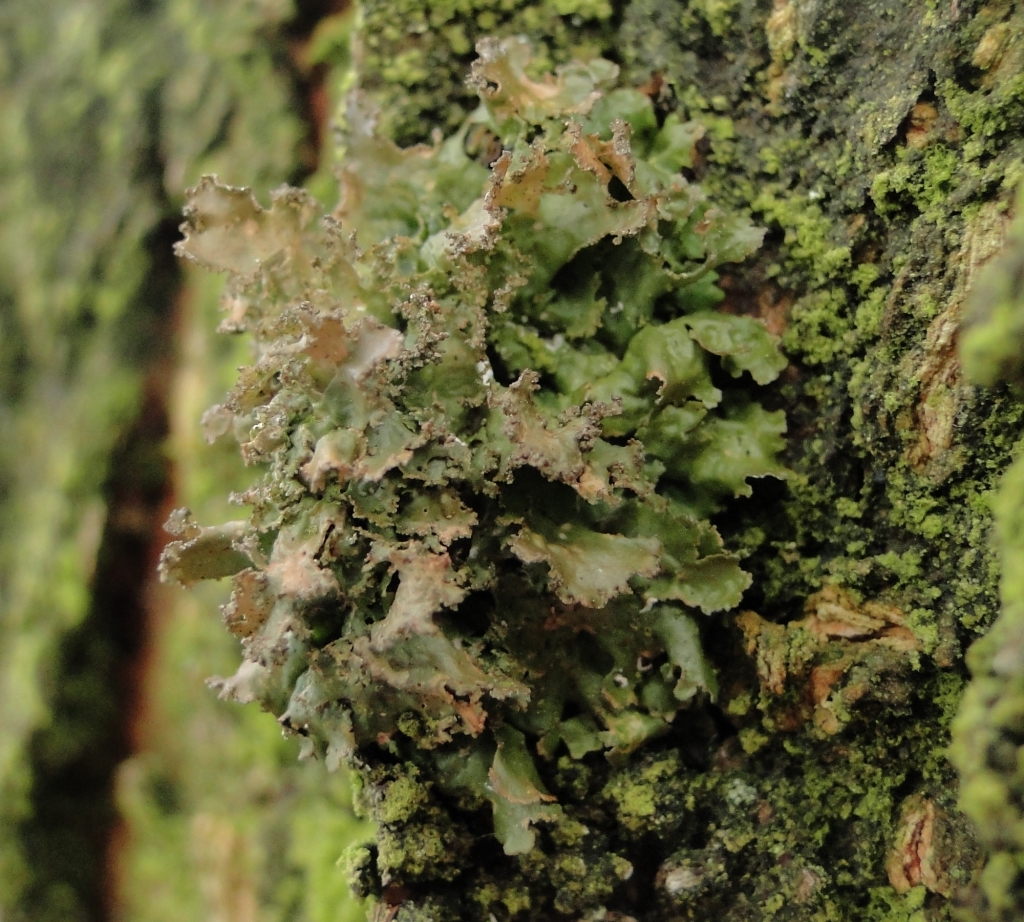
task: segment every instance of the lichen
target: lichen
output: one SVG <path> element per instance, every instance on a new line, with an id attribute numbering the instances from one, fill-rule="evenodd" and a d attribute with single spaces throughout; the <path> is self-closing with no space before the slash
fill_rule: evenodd
<path id="1" fill-rule="evenodd" d="M 514 694 L 496 707 L 488 690 L 479 699 L 508 719 L 504 751 L 517 757 L 539 743 L 523 811 L 535 847 L 515 857 L 487 847 L 500 812 L 485 787 L 499 750 L 490 730 L 460 735 L 451 715 L 423 714 L 411 705 L 389 716 L 379 756 L 372 741 L 359 747 L 367 778 L 382 764 L 415 764 L 479 853 L 455 882 L 442 867 L 413 893 L 362 878 L 398 919 L 502 918 L 506 912 L 543 917 L 555 903 L 551 881 L 560 880 L 559 911 L 644 912 L 648 918 L 908 920 L 948 918 L 951 899 L 969 900 L 977 855 L 969 824 L 955 807 L 955 777 L 943 754 L 962 685 L 961 650 L 995 617 L 995 563 L 986 543 L 991 492 L 1019 437 L 1021 404 L 1007 392 L 980 393 L 963 382 L 954 348 L 962 303 L 980 264 L 1000 246 L 1004 190 L 1020 171 L 1013 35 L 1017 18 L 1009 4 L 944 9 L 932 3 L 714 4 L 637 0 L 624 8 L 615 48 L 629 82 L 654 97 L 659 124 L 705 128 L 680 165 L 726 211 L 751 211 L 770 230 L 764 248 L 740 273 L 722 269 L 726 313 L 760 315 L 784 341 L 795 363 L 770 401 L 791 411 L 787 490 L 758 484 L 749 505 L 734 505 L 716 523 L 754 578 L 743 603 L 757 613 L 736 623 L 702 619 L 703 651 L 718 675 L 720 712 L 694 694 L 663 735 L 609 765 L 603 720 L 584 695 L 554 717 L 518 726 Z M 469 98 L 451 82 L 479 30 L 531 30 L 554 8 L 545 4 L 487 17 L 463 8 L 434 30 L 419 6 L 403 19 L 385 4 L 367 7 L 359 82 L 389 112 L 380 130 L 404 142 L 458 129 Z M 509 388 L 522 368 L 538 371 L 537 416 L 552 412 L 552 396 L 579 393 L 588 380 L 608 378 L 613 358 L 575 345 L 593 334 L 594 297 L 553 275 L 566 304 L 502 314 L 488 330 L 499 385 Z M 535 529 L 516 543 L 509 563 L 534 574 L 526 594 L 583 595 L 553 533 Z M 324 501 L 345 503 L 379 530 L 395 513 L 366 494 L 341 496 L 329 479 L 363 457 L 340 440 L 323 444 Z M 357 237 L 410 232 L 409 215 L 425 210 L 415 243 L 447 226 L 442 194 L 384 230 L 371 215 Z M 436 616 L 444 631 L 487 640 L 492 608 L 474 609 L 469 596 L 456 610 L 467 620 Z M 452 548 L 480 529 L 480 508 L 460 497 L 478 521 L 441 495 L 432 506 L 451 516 Z M 598 10 L 579 57 L 590 61 L 618 22 Z M 998 857 L 982 879 L 983 889 L 1004 899 L 1014 872 Z M 632 728 L 642 737 L 667 724 L 640 694 Z M 557 20 L 541 66 L 568 56 L 567 20 Z M 610 571 L 584 602 L 604 605 L 630 578 Z M 489 132 L 467 133 L 464 148 L 486 164 L 497 151 Z M 703 488 L 675 498 L 703 517 L 720 506 Z M 626 273 L 618 257 L 636 242 L 628 236 L 619 248 L 597 245 L 609 276 Z M 603 316 L 621 361 L 635 329 Z M 638 818 L 658 804 L 669 832 L 644 836 Z M 526 490 L 547 489 L 553 462 L 526 481 L 522 467 L 512 478 Z M 320 612 L 311 627 L 314 644 L 331 643 L 332 624 Z M 610 855 L 634 869 L 608 889 Z M 288 459 L 297 471 L 318 442 L 311 440 Z M 239 635 L 248 630 L 244 607 L 227 611 Z M 442 785 L 443 778 L 464 764 L 469 783 Z M 721 495 L 743 483 L 743 468 L 712 492 Z M 634 503 L 631 486 L 609 480 L 612 493 Z M 560 481 L 559 492 L 581 508 L 579 489 Z M 639 440 L 655 447 L 663 432 L 649 425 Z M 411 503 L 406 527 L 422 527 L 421 509 Z M 708 686 L 712 670 L 700 663 L 695 687 Z M 393 248 L 387 258 L 408 266 L 410 251 Z M 385 586 L 381 609 L 397 600 L 396 586 Z M 551 350 L 555 322 L 568 345 Z M 387 192 L 409 188 L 401 170 Z M 453 741 L 422 750 L 454 728 Z M 410 845 L 422 831 L 410 817 Z M 631 544 L 634 567 L 645 548 Z M 282 712 L 285 689 L 271 703 Z"/>
<path id="2" fill-rule="evenodd" d="M 1020 174 L 1021 149 L 1015 138 L 1015 15 L 1010 4 L 960 5 L 865 3 L 735 4 L 712 25 L 699 3 L 636 0 L 625 8 L 616 48 L 631 82 L 655 93 L 660 113 L 705 123 L 706 133 L 688 168 L 715 201 L 754 211 L 770 232 L 756 263 L 722 278 L 729 310 L 760 315 L 784 338 L 794 362 L 777 399 L 791 409 L 788 492 L 756 489 L 753 502 L 719 524 L 733 548 L 742 549 L 755 580 L 744 602 L 759 613 L 750 639 L 718 624 L 706 649 L 718 668 L 722 715 L 696 708 L 680 713 L 673 732 L 614 770 L 588 753 L 542 778 L 565 810 L 602 791 L 629 791 L 629 805 L 686 802 L 689 813 L 673 812 L 681 837 L 646 839 L 657 908 L 624 886 L 619 908 L 642 906 L 650 918 L 820 918 L 886 920 L 949 918 L 949 898 L 970 901 L 977 850 L 954 800 L 955 777 L 943 754 L 963 684 L 961 650 L 996 616 L 995 560 L 988 548 L 989 499 L 1020 432 L 1020 402 L 1004 391 L 982 394 L 964 384 L 954 355 L 959 313 L 978 266 L 1000 246 L 1005 192 Z M 807 603 L 831 595 L 847 613 L 877 605 L 898 611 L 920 648 L 895 654 L 872 637 L 817 639 L 797 621 L 818 618 Z M 683 756 L 687 770 L 637 784 L 636 766 L 672 748 Z M 589 814 L 612 831 L 608 848 L 629 858 L 636 854 L 627 829 L 608 819 L 618 802 L 612 797 Z M 914 882 L 928 815 L 947 818 L 929 874 Z M 787 668 L 777 694 L 758 671 L 775 649 Z M 997 858 L 982 883 L 989 892 L 1007 892 L 1009 862 Z M 496 863 L 487 886 L 519 892 L 523 880 Z M 824 691 L 836 724 L 813 721 L 815 691 Z M 446 112 L 435 94 L 400 111 Z M 837 685 L 828 684 L 830 666 L 841 672 Z M 429 116 L 414 128 L 425 138 Z"/>
<path id="3" fill-rule="evenodd" d="M 484 41 L 472 75 L 483 104 L 450 140 L 404 150 L 381 138 L 358 95 L 347 110 L 340 206 L 319 221 L 317 202 L 296 190 L 279 190 L 265 210 L 247 192 L 206 179 L 191 193 L 181 253 L 230 277 L 224 327 L 253 334 L 259 359 L 204 421 L 210 438 L 233 432 L 248 462 L 266 465 L 265 477 L 239 498 L 254 508 L 250 520 L 205 529 L 178 512 L 162 566 L 165 577 L 184 583 L 230 575 L 235 589 L 223 615 L 246 652 L 236 676 L 215 682 L 227 698 L 259 702 L 329 764 L 397 755 L 420 766 L 391 781 L 366 775 L 382 830 L 375 861 L 383 887 L 449 879 L 462 873 L 458 838 L 415 777 L 473 811 L 490 803 L 494 833 L 529 882 L 551 881 L 560 913 L 598 907 L 632 871 L 544 785 L 539 760 L 604 752 L 615 764 L 669 731 L 678 713 L 716 688 L 701 648 L 699 615 L 734 608 L 750 581 L 706 517 L 732 496 L 750 495 L 749 479 L 778 474 L 783 415 L 763 409 L 729 379 L 768 384 L 785 366 L 775 338 L 756 319 L 716 312 L 712 267 L 747 256 L 762 237 L 744 218 L 717 210 L 678 171 L 692 160 L 701 129 L 672 117 L 659 126 L 647 96 L 614 86 L 616 67 L 598 58 L 534 81 L 525 43 Z M 536 851 L 538 828 L 569 849 Z"/>

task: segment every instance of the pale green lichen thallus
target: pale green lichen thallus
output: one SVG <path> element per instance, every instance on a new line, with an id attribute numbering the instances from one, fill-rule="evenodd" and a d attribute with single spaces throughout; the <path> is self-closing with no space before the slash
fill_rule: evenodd
<path id="1" fill-rule="evenodd" d="M 259 702 L 331 765 L 376 747 L 416 756 L 439 789 L 492 803 L 495 833 L 510 855 L 530 851 L 537 823 L 558 821 L 561 808 L 542 782 L 536 760 L 604 751 L 615 762 L 667 731 L 677 711 L 716 685 L 700 646 L 698 618 L 736 606 L 750 581 L 707 518 L 732 497 L 750 493 L 749 478 L 779 475 L 784 417 L 750 400 L 745 375 L 765 385 L 786 366 L 775 339 L 756 319 L 718 312 L 714 266 L 741 260 L 759 246 L 762 233 L 741 216 L 721 212 L 683 174 L 703 129 L 670 116 L 660 126 L 648 96 L 616 85 L 617 67 L 601 59 L 571 64 L 539 82 L 527 77 L 530 49 L 523 40 L 484 41 L 471 77 L 482 103 L 453 138 L 403 150 L 374 133 L 374 114 L 354 95 L 346 115 L 339 205 L 330 215 L 299 189 L 280 189 L 265 211 L 248 192 L 205 178 L 191 194 L 180 254 L 228 276 L 225 330 L 250 334 L 256 357 L 225 400 L 204 417 L 210 439 L 232 433 L 260 477 L 239 500 L 252 509 L 249 520 L 205 529 L 178 512 L 161 570 L 179 583 L 231 575 L 234 589 L 223 616 L 245 651 L 236 675 L 214 682 L 226 698 Z"/>

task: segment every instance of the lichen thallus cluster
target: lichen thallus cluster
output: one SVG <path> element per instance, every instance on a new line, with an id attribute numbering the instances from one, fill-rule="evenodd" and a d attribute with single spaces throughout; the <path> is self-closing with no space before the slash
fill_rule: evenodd
<path id="1" fill-rule="evenodd" d="M 716 311 L 715 265 L 744 258 L 759 245 L 761 233 L 742 218 L 720 212 L 683 176 L 702 128 L 669 116 L 660 126 L 648 96 L 614 85 L 618 70 L 606 60 L 575 63 L 538 82 L 527 76 L 529 49 L 522 40 L 483 41 L 471 78 L 482 104 L 450 140 L 403 150 L 375 135 L 372 115 L 353 97 L 345 121 L 340 203 L 330 215 L 301 190 L 282 189 L 264 211 L 248 192 L 205 178 L 190 195 L 181 254 L 228 275 L 225 329 L 251 335 L 257 356 L 225 400 L 203 419 L 210 439 L 231 432 L 263 476 L 238 500 L 252 508 L 249 520 L 200 528 L 183 509 L 172 517 L 162 573 L 182 583 L 231 575 L 234 588 L 223 617 L 244 648 L 244 660 L 234 677 L 215 681 L 224 697 L 259 702 L 331 765 L 374 747 L 412 754 L 438 788 L 493 808 L 494 830 L 509 855 L 530 851 L 537 823 L 556 822 L 561 808 L 544 786 L 535 760 L 603 751 L 615 762 L 668 730 L 676 713 L 715 682 L 701 652 L 697 615 L 736 607 L 750 580 L 707 519 L 728 497 L 750 493 L 748 478 L 776 474 L 785 418 L 748 399 L 749 387 L 719 388 L 730 376 L 768 383 L 786 366 L 774 339 L 756 319 Z"/>

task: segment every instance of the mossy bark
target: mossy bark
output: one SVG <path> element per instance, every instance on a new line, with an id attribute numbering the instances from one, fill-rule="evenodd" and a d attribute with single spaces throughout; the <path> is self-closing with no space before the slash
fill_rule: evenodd
<path id="1" fill-rule="evenodd" d="M 376 844 L 353 849 L 349 863 L 358 892 L 377 897 L 376 916 L 398 922 L 537 918 L 940 921 L 958 905 L 984 913 L 986 899 L 972 883 L 985 857 L 957 803 L 957 778 L 944 753 L 967 679 L 963 652 L 998 614 L 997 563 L 989 542 L 991 496 L 1019 441 L 1023 403 L 1006 389 L 980 390 L 964 382 L 955 350 L 965 296 L 980 265 L 1001 247 L 1012 190 L 1024 174 L 1024 12 L 1013 2 L 674 0 L 425 3 L 366 0 L 356 58 L 358 81 L 384 105 L 384 124 L 403 144 L 452 129 L 468 105 L 462 78 L 481 35 L 527 33 L 553 62 L 597 52 L 620 62 L 626 80 L 653 95 L 659 108 L 704 122 L 708 138 L 693 174 L 713 199 L 750 212 L 770 233 L 759 258 L 722 278 L 728 311 L 758 316 L 783 337 L 792 364 L 771 398 L 789 417 L 788 482 L 760 485 L 717 523 L 755 576 L 743 612 L 704 621 L 704 644 L 720 675 L 721 694 L 678 719 L 672 734 L 617 768 L 598 756 L 541 763 L 545 783 L 579 824 L 600 833 L 585 849 L 564 831 L 518 859 L 503 856 L 477 815 L 422 784 L 415 765 L 365 765 L 358 800 L 379 825 Z M 145 558 L 167 482 L 165 461 L 151 451 L 166 424 L 182 434 L 222 385 L 190 384 L 233 362 L 200 332 L 216 293 L 193 281 L 181 322 L 193 360 L 174 393 L 180 405 L 141 414 L 147 373 L 162 359 L 180 276 L 164 259 L 181 189 L 204 169 L 263 191 L 311 166 L 287 46 L 290 8 L 269 4 L 9 3 L 0 14 L 6 94 L 0 107 L 8 138 L 0 164 L 6 189 L 0 252 L 0 404 L 5 435 L 0 462 L 0 590 L 5 641 L 0 647 L 0 903 L 13 919 L 92 919 L 103 915 L 102 852 L 71 821 L 83 799 L 61 801 L 95 753 L 109 750 L 85 799 L 110 821 L 110 766 L 130 745 L 116 709 L 127 697 L 102 687 L 120 667 L 109 646 L 123 629 L 93 575 L 99 549 Z M 209 613 L 177 619 L 157 682 L 167 729 L 197 734 L 183 747 L 152 745 L 121 773 L 122 808 L 136 826 L 136 847 L 128 853 L 130 918 L 340 917 L 331 867 L 349 823 L 341 805 L 318 822 L 320 775 L 288 767 L 270 717 L 201 710 L 200 672 L 231 669 L 222 646 L 175 684 L 175 665 L 214 645 Z M 202 505 L 224 489 L 190 468 L 197 444 L 178 440 L 190 502 Z M 112 500 L 135 489 L 142 518 L 108 521 Z M 189 850 L 200 843 L 199 863 L 216 866 L 202 897 Z M 345 25 L 319 36 L 342 62 Z M 200 772 L 220 780 L 201 793 Z"/>

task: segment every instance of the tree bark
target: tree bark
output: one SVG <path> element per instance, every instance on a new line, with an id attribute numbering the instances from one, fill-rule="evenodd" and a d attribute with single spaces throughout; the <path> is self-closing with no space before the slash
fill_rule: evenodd
<path id="1" fill-rule="evenodd" d="M 706 123 L 709 143 L 693 175 L 715 200 L 748 210 L 769 229 L 766 245 L 753 264 L 724 276 L 725 310 L 758 316 L 782 335 L 792 365 L 774 397 L 789 417 L 788 482 L 782 490 L 767 482 L 719 521 L 755 576 L 742 613 L 706 624 L 705 641 L 722 679 L 719 699 L 680 723 L 676 737 L 623 770 L 560 763 L 545 779 L 556 793 L 575 796 L 636 873 L 605 904 L 611 911 L 642 919 L 940 919 L 958 905 L 981 914 L 1012 911 L 1013 898 L 975 884 L 984 859 L 971 824 L 957 808 L 957 778 L 945 755 L 966 677 L 962 651 L 991 625 L 999 609 L 989 501 L 1019 437 L 1020 403 L 1010 392 L 976 388 L 964 380 L 956 348 L 966 297 L 982 264 L 1001 248 L 1021 155 L 1020 10 L 1013 4 L 672 3 L 635 0 L 585 34 L 621 63 L 628 82 L 655 87 L 664 108 Z M 574 885 L 580 912 L 586 907 L 587 873 L 572 877 L 556 848 L 533 868 L 493 859 L 467 869 L 455 885 L 436 883 L 382 894 L 397 918 L 500 917 L 530 893 L 532 918 L 556 917 L 548 907 Z M 431 75 L 445 74 L 452 51 L 441 30 L 391 38 L 383 27 L 386 5 L 367 4 L 365 85 L 381 93 L 400 138 L 411 140 L 418 112 L 441 113 L 428 78 L 404 95 L 372 66 L 403 49 Z"/>

